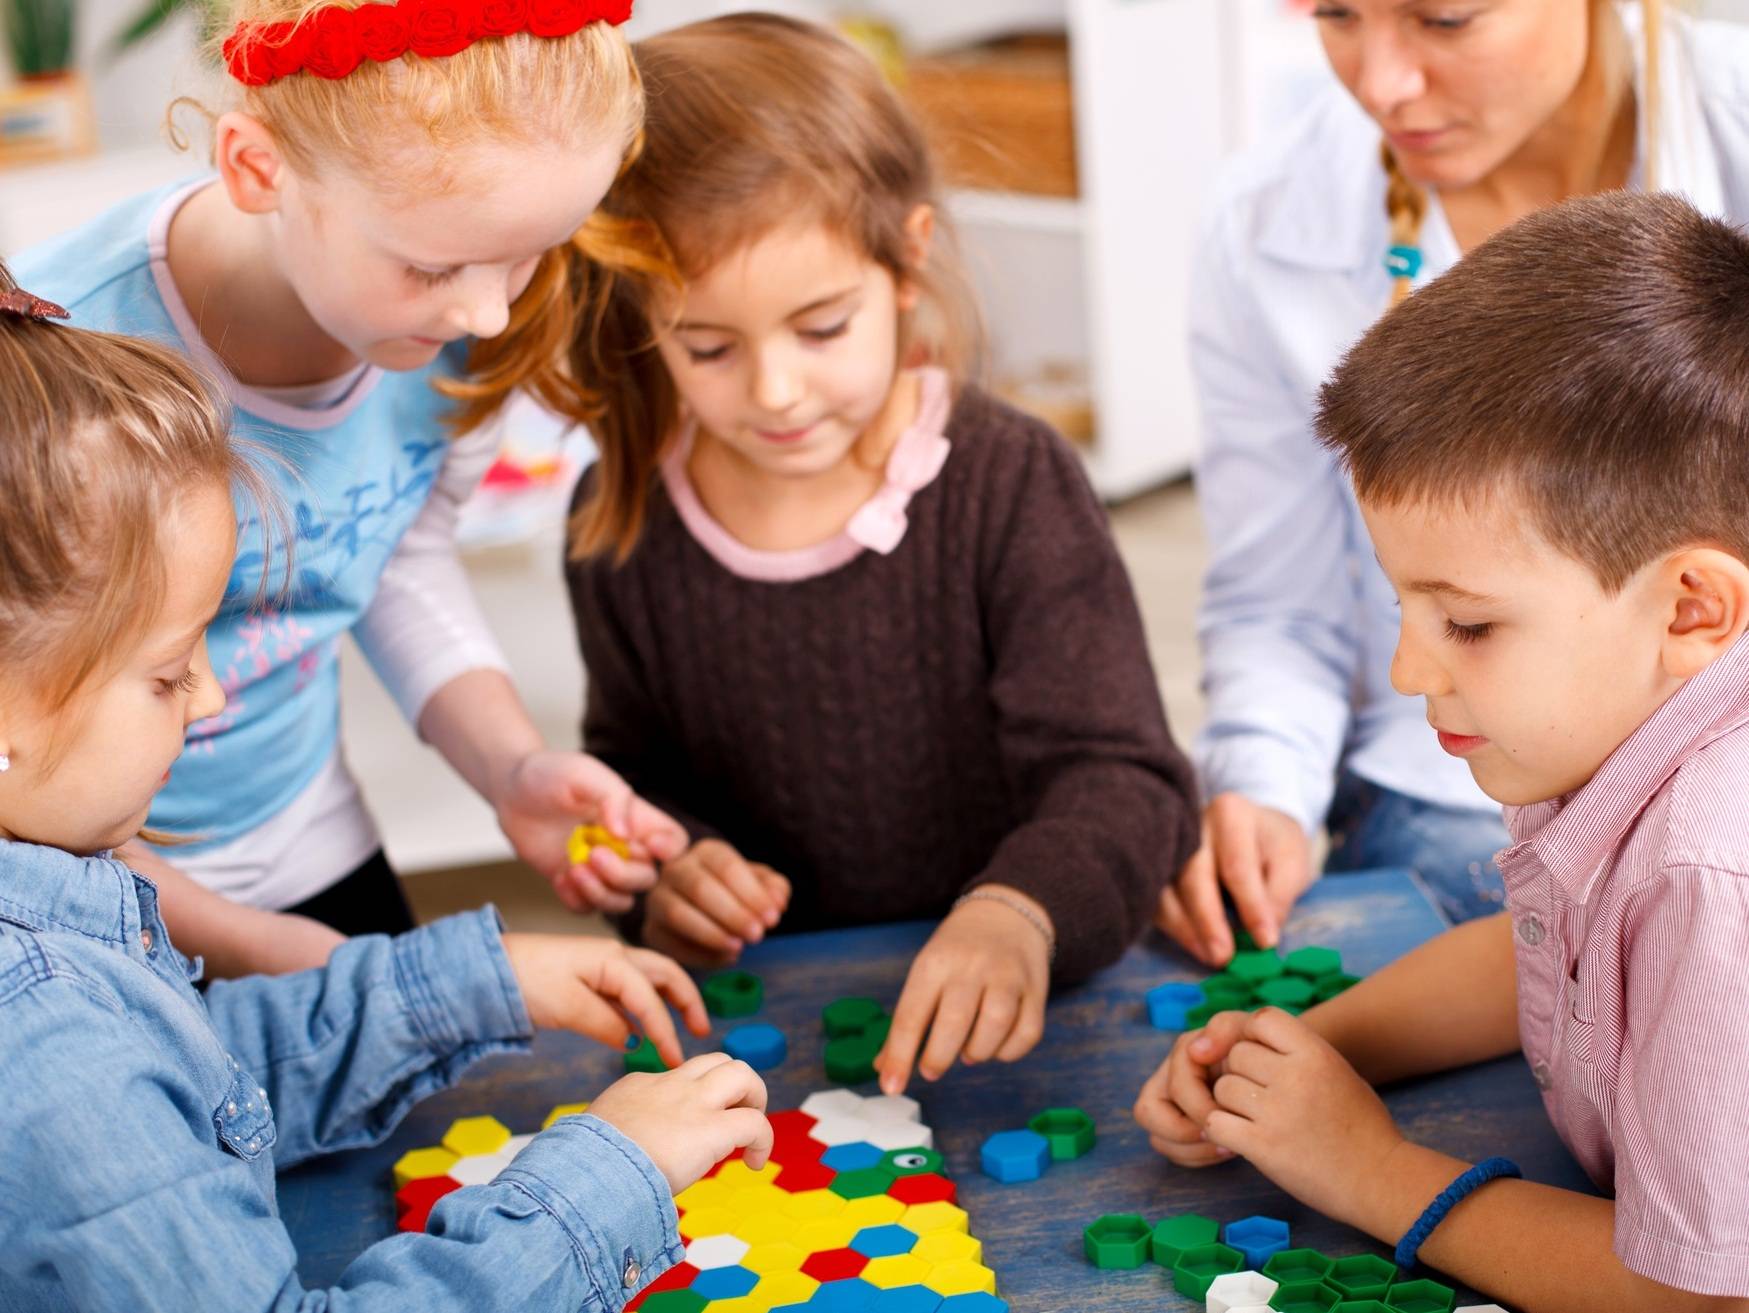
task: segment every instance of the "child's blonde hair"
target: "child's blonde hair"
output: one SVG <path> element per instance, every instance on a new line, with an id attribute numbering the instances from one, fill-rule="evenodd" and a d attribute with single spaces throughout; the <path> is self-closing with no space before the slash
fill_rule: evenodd
<path id="1" fill-rule="evenodd" d="M 1644 30 L 1644 137 L 1643 186 L 1648 191 L 1657 189 L 1657 143 L 1661 106 L 1663 37 L 1666 0 L 1640 0 Z M 1386 178 L 1385 204 L 1392 247 L 1418 249 L 1428 206 L 1425 191 L 1404 174 L 1387 141 L 1379 147 Z M 1605 47 L 1599 33 L 1620 30 L 1620 19 L 1615 0 L 1592 0 L 1589 60 L 1602 59 Z M 1399 305 L 1413 292 L 1415 266 L 1403 263 L 1392 280 L 1391 305 Z"/>
<path id="2" fill-rule="evenodd" d="M 229 440 L 229 417 L 185 357 L 167 347 L 125 336 L 71 328 L 0 309 L 0 408 L 6 435 L 0 446 L 0 504 L 5 507 L 5 530 L 0 535 L 0 683 L 44 713 L 61 711 L 85 684 L 125 658 L 156 618 L 164 597 L 173 544 L 164 541 L 161 530 L 177 500 L 193 487 L 244 485 L 266 504 L 262 482 Z M 16 290 L 10 275 L 0 264 L 0 295 Z"/>
<path id="3" fill-rule="evenodd" d="M 538 37 L 526 32 L 478 39 L 453 54 L 427 58 L 411 52 L 381 63 L 367 58 L 343 78 L 325 78 L 304 70 L 258 86 L 237 86 L 235 105 L 267 126 L 287 158 L 301 173 L 316 174 L 324 163 L 336 162 L 366 174 L 380 170 L 405 148 L 425 144 L 438 178 L 445 151 L 486 136 L 519 141 L 632 139 L 643 116 L 642 87 L 628 45 L 617 25 L 597 20 L 566 36 Z M 361 8 L 354 0 L 232 0 L 224 28 L 213 35 L 211 53 L 220 57 L 224 41 L 243 26 L 296 30 L 323 10 Z"/>
<path id="4" fill-rule="evenodd" d="M 962 379 L 978 359 L 980 334 L 975 304 L 940 212 L 934 168 L 920 128 L 870 58 L 829 29 L 768 14 L 741 14 L 689 25 L 638 42 L 634 53 L 651 98 L 640 151 L 575 240 L 568 280 L 573 309 L 570 362 L 523 349 L 510 334 L 480 347 L 479 360 L 501 388 L 524 386 L 560 413 L 590 424 L 600 453 L 596 494 L 573 516 L 572 555 L 631 551 L 642 529 L 648 495 L 662 452 L 678 423 L 679 396 L 655 348 L 654 304 L 663 293 L 674 291 L 783 223 L 819 221 L 849 240 L 859 253 L 920 290 L 920 305 L 902 325 L 901 360 L 929 360 Z M 913 266 L 907 222 L 919 206 L 935 206 L 939 224 L 927 269 Z M 495 399 L 482 390 L 461 423 L 478 423 Z"/>

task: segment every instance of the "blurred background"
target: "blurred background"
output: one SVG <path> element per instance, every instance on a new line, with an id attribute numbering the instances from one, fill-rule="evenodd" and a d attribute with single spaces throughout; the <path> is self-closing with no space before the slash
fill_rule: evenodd
<path id="1" fill-rule="evenodd" d="M 990 383 L 1011 400 L 1048 418 L 1083 451 L 1091 480 L 1108 503 L 1147 618 L 1154 659 L 1177 735 L 1187 741 L 1199 722 L 1193 621 L 1203 544 L 1187 479 L 1195 451 L 1196 412 L 1184 350 L 1189 259 L 1205 201 L 1224 160 L 1282 128 L 1330 80 L 1304 0 L 795 0 L 753 5 L 733 0 L 638 0 L 631 37 L 721 13 L 760 7 L 838 25 L 881 63 L 927 124 L 951 186 L 949 207 L 982 297 L 992 344 Z M 178 95 L 222 107 L 226 88 L 200 50 L 218 0 L 0 0 L 6 64 L 0 65 L 0 256 L 88 219 L 121 198 L 204 169 L 206 126 L 193 108 L 177 115 L 191 149 L 172 149 L 165 112 Z M 553 744 L 576 743 L 583 683 L 560 577 L 561 521 L 571 484 L 591 455 L 586 435 L 566 434 L 532 405 L 505 416 L 503 456 L 468 511 L 462 536 L 470 571 L 535 716 Z M 509 849 L 485 805 L 415 738 L 354 651 L 344 656 L 346 750 L 382 828 L 389 856 L 422 914 L 477 902 L 483 866 L 513 921 L 530 926 L 562 914 L 539 878 L 507 863 Z M 1749 0 L 1695 0 L 1698 12 L 1749 20 Z"/>

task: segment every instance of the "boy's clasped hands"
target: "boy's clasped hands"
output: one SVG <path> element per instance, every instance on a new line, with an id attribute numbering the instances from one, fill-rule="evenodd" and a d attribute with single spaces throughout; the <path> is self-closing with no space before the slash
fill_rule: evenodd
<path id="1" fill-rule="evenodd" d="M 876 1061 L 885 1093 L 903 1092 L 914 1070 L 935 1081 L 956 1062 L 1015 1061 L 1029 1053 L 1042 1036 L 1050 975 L 1050 917 L 1043 907 L 1016 889 L 986 884 L 990 896 L 964 900 L 943 920 L 914 960 L 897 1004 L 888 1040 Z M 661 868 L 647 899 L 642 937 L 652 947 L 693 965 L 727 965 L 779 924 L 791 901 L 791 882 L 769 866 L 747 860 L 721 839 L 703 839 Z"/>
<path id="2" fill-rule="evenodd" d="M 1204 1167 L 1242 1156 L 1282 1189 L 1327 1216 L 1359 1227 L 1354 1207 L 1372 1193 L 1367 1184 L 1383 1179 L 1393 1152 L 1406 1141 L 1376 1092 L 1335 1048 L 1303 1020 L 1273 1007 L 1254 1012 L 1224 1012 L 1178 1038 L 1167 1059 L 1142 1087 L 1133 1114 L 1157 1151 L 1179 1167 Z"/>

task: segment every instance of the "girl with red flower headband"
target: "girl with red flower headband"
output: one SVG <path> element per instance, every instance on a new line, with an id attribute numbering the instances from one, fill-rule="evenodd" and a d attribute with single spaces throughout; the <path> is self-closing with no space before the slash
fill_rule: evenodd
<path id="1" fill-rule="evenodd" d="M 503 372 L 591 425 L 601 456 L 578 491 L 567 574 L 589 682 L 584 745 L 688 826 L 693 839 L 624 924 L 651 946 L 698 964 L 723 964 L 771 932 L 904 919 L 939 922 L 911 966 L 878 1064 L 887 1093 L 964 1061 L 1018 1060 L 1040 1040 L 1048 991 L 1113 961 L 1146 925 L 1164 878 L 1195 847 L 1194 779 L 1169 733 L 1130 583 L 1077 456 L 1058 435 L 967 382 L 977 319 L 941 230 L 933 168 L 919 128 L 868 57 L 826 29 L 750 13 L 683 27 L 638 43 L 636 59 L 653 96 L 641 152 L 576 239 L 577 333 L 569 367 L 506 343 L 486 346 Z"/>
<path id="2" fill-rule="evenodd" d="M 544 873 L 573 908 L 625 906 L 684 841 L 678 827 L 639 801 L 609 769 L 580 753 L 548 751 L 514 689 L 457 561 L 453 532 L 458 509 L 495 454 L 487 433 L 449 439 L 449 408 L 492 380 L 469 361 L 470 344 L 509 334 L 530 351 L 558 352 L 548 312 L 567 296 L 566 269 L 552 253 L 583 223 L 622 166 L 642 122 L 643 88 L 621 31 L 630 0 L 401 0 L 394 4 L 240 0 L 220 45 L 237 97 L 213 116 L 213 174 L 132 201 L 15 262 L 27 286 L 68 307 L 79 324 L 174 342 L 223 384 L 241 432 L 279 455 L 278 490 L 294 512 L 293 577 L 265 613 L 249 608 L 272 552 L 253 520 L 211 642 L 215 671 L 230 700 L 224 714 L 199 724 L 152 811 L 151 829 L 189 837 L 173 849 L 136 855 L 162 877 L 164 909 L 180 943 L 222 974 L 317 964 L 344 933 L 403 930 L 412 919 L 340 751 L 336 650 L 350 632 L 417 729 L 491 804 L 515 852 Z M 570 832 L 595 821 L 624 838 L 629 858 L 600 846 L 580 865 L 566 853 Z"/>

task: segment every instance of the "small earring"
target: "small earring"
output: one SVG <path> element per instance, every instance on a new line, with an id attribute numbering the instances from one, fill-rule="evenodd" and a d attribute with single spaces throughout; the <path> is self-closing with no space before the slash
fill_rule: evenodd
<path id="1" fill-rule="evenodd" d="M 0 753 L 0 774 L 7 772 L 11 766 L 9 755 Z"/>

